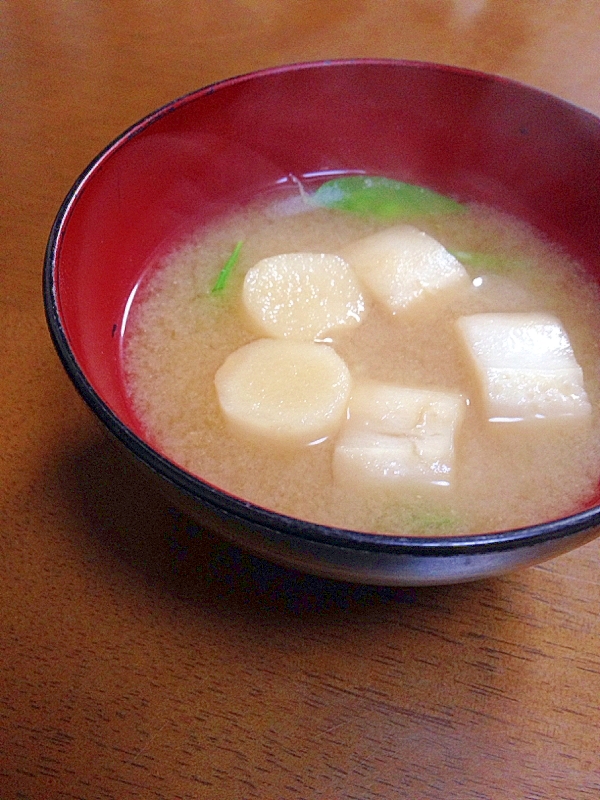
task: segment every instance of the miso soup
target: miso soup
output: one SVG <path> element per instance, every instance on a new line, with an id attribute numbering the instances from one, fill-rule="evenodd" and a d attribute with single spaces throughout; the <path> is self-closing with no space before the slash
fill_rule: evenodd
<path id="1" fill-rule="evenodd" d="M 434 302 L 423 300 L 395 314 L 367 294 L 367 309 L 361 323 L 323 337 L 347 366 L 354 382 L 366 380 L 457 394 L 465 398 L 466 412 L 454 444 L 454 469 L 451 489 L 437 493 L 382 487 L 350 486 L 334 481 L 332 466 L 336 435 L 327 436 L 316 443 L 291 447 L 241 436 L 226 422 L 215 389 L 215 374 L 233 351 L 263 337 L 244 309 L 241 298 L 245 273 L 262 259 L 288 252 L 337 253 L 350 243 L 390 226 L 390 222 L 309 206 L 297 195 L 281 191 L 222 219 L 149 268 L 130 308 L 123 350 L 123 365 L 132 404 L 152 445 L 183 468 L 231 494 L 276 511 L 313 522 L 360 531 L 408 535 L 462 535 L 510 529 L 551 520 L 571 513 L 594 496 L 600 471 L 600 298 L 598 288 L 577 263 L 525 224 L 484 206 L 470 205 L 466 213 L 424 215 L 408 222 L 436 239 L 458 258 L 468 272 L 468 282 Z M 456 330 L 458 318 L 487 312 L 552 314 L 562 322 L 581 370 L 592 411 L 586 420 L 569 419 L 538 423 L 490 422 L 481 409 L 481 388 Z M 210 293 L 222 266 L 240 240 L 240 256 L 222 293 Z"/>

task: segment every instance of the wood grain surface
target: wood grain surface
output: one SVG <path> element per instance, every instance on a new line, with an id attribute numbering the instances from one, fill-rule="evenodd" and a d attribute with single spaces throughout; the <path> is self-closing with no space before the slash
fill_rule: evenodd
<path id="1" fill-rule="evenodd" d="M 0 0 L 0 278 L 0 800 L 190 800 L 197 798 L 475 800 L 575 800 L 600 797 L 600 542 L 513 576 L 462 586 L 409 590 L 376 589 L 337 584 L 289 572 L 254 559 L 200 530 L 154 495 L 142 477 L 119 457 L 67 380 L 46 332 L 40 291 L 43 254 L 52 219 L 74 178 L 104 145 L 141 116 L 174 97 L 231 75 L 286 62 L 334 57 L 377 56 L 440 61 L 497 72 L 541 87 L 600 113 L 600 2 L 555 0 L 349 0 L 333 4 L 311 0 L 114 0 Z"/>

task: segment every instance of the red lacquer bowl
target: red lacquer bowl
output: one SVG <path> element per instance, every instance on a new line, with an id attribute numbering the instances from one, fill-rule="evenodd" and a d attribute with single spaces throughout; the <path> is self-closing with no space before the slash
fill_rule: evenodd
<path id="1" fill-rule="evenodd" d="M 174 495 L 186 511 L 244 547 L 275 561 L 318 574 L 366 583 L 408 585 L 447 583 L 480 578 L 538 562 L 588 541 L 600 533 L 600 491 L 593 504 L 566 518 L 518 530 L 451 538 L 384 536 L 331 528 L 289 518 L 230 495 L 182 470 L 147 443 L 127 397 L 121 371 L 121 344 L 128 303 L 146 265 L 205 222 L 264 191 L 291 174 L 300 177 L 326 173 L 365 171 L 422 185 L 465 201 L 481 201 L 526 220 L 565 248 L 600 279 L 600 120 L 587 112 L 535 89 L 498 77 L 440 65 L 379 60 L 359 60 L 285 66 L 227 80 L 178 99 L 140 121 L 107 147 L 79 177 L 62 205 L 51 232 L 45 261 L 44 296 L 49 328 L 59 356 L 82 397 L 117 440 Z"/>

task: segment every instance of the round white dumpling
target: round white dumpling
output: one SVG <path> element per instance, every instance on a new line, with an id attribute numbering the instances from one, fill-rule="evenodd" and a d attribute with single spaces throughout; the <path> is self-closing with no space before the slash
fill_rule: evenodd
<path id="1" fill-rule="evenodd" d="M 345 363 L 330 346 L 322 344 L 271 339 L 261 339 L 244 346 L 231 354 L 216 373 L 215 384 L 220 405 L 225 416 L 237 431 L 249 436 L 265 438 L 285 444 L 307 444 L 334 434 L 344 418 L 351 385 L 350 373 Z"/>
<path id="2" fill-rule="evenodd" d="M 365 302 L 358 280 L 345 260 L 336 255 L 320 253 L 287 253 L 263 259 L 247 272 L 245 278 L 243 292 L 243 302 L 248 313 L 261 332 L 272 337 L 308 341 L 322 337 L 325 333 L 341 327 L 358 325 L 365 311 Z"/>

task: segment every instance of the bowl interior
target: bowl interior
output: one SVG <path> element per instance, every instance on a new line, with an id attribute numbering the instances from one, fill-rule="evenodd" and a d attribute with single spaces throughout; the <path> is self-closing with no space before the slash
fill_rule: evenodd
<path id="1" fill-rule="evenodd" d="M 134 126 L 101 154 L 79 179 L 57 218 L 49 250 L 50 280 L 63 352 L 70 351 L 74 365 L 103 404 L 141 439 L 144 435 L 125 393 L 121 364 L 122 338 L 129 305 L 145 268 L 198 227 L 292 175 L 301 176 L 362 171 L 420 184 L 460 200 L 484 202 L 529 222 L 565 248 L 600 279 L 599 237 L 600 219 L 600 124 L 591 114 L 541 92 L 497 77 L 447 67 L 410 63 L 361 61 L 327 63 L 274 69 L 220 83 L 176 101 Z"/>

